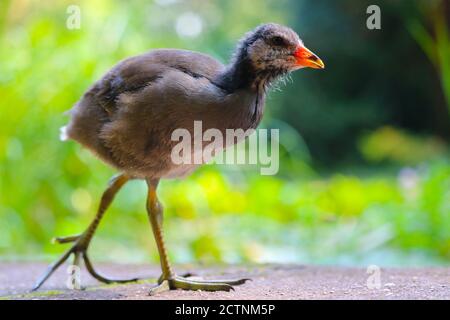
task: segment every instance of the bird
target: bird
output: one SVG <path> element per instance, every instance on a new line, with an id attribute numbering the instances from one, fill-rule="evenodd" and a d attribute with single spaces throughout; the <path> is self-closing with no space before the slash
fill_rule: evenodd
<path id="1" fill-rule="evenodd" d="M 85 231 L 78 235 L 55 238 L 56 243 L 72 243 L 71 247 L 55 262 L 50 264 L 31 290 L 36 290 L 68 259 L 73 256 L 73 264 L 78 266 L 83 260 L 88 272 L 96 279 L 107 284 L 132 282 L 139 279 L 112 279 L 102 275 L 95 270 L 88 254 L 88 248 L 102 218 L 118 191 L 130 180 L 145 180 L 148 189 L 146 207 L 160 259 L 162 273 L 157 283 L 150 289 L 149 294 L 178 289 L 212 291 L 230 291 L 235 286 L 245 283 L 248 279 L 214 280 L 194 280 L 190 276 L 177 275 L 169 261 L 163 233 L 163 207 L 158 198 L 157 190 L 160 180 L 186 177 L 201 164 L 174 163 L 170 157 L 175 143 L 171 138 L 172 132 L 180 127 L 192 132 L 195 121 L 202 121 L 204 131 L 213 127 L 223 133 L 227 129 L 256 129 L 262 118 L 267 91 L 276 80 L 294 71 L 304 68 L 324 69 L 324 63 L 318 56 L 308 49 L 295 31 L 287 26 L 274 23 L 267 23 L 258 26 L 244 35 L 238 43 L 229 63 L 225 65 L 206 54 L 178 49 L 154 49 L 142 54 L 124 59 L 118 63 L 88 89 L 77 103 L 68 112 L 70 119 L 68 125 L 62 128 L 62 139 L 76 141 L 119 172 L 110 181 L 101 198 L 97 213 Z"/>

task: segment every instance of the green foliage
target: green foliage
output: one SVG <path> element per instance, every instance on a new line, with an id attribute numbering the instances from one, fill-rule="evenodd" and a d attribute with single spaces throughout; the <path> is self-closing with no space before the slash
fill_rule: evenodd
<path id="1" fill-rule="evenodd" d="M 427 137 L 412 136 L 403 131 L 392 127 L 387 126 L 378 129 L 362 138 L 360 144 L 360 149 L 365 158 L 370 161 L 375 162 L 389 161 L 394 163 L 407 165 L 416 164 L 435 158 L 444 156 L 447 151 L 445 143 L 439 139 L 427 136 Z"/>
<path id="2" fill-rule="evenodd" d="M 450 114 L 450 48 L 449 21 L 447 21 L 445 0 L 441 0 L 436 2 L 424 10 L 428 14 L 431 21 L 434 36 L 430 33 L 419 19 L 411 19 L 408 24 L 409 29 L 414 38 L 426 54 L 437 70 L 441 79 L 442 88 L 446 99 Z"/>
<path id="3" fill-rule="evenodd" d="M 75 1 L 82 9 L 81 30 L 66 29 L 66 8 L 74 1 L 1 1 L 0 9 L 0 259 L 47 255 L 48 260 L 63 249 L 50 243 L 51 237 L 75 234 L 83 230 L 92 218 L 107 180 L 114 172 L 73 142 L 61 143 L 58 139 L 58 130 L 67 120 L 63 113 L 71 107 L 91 83 L 122 58 L 158 47 L 178 47 L 206 52 L 226 62 L 236 40 L 245 32 L 259 23 L 270 21 L 291 24 L 301 30 L 307 44 L 323 58 L 328 67 L 324 73 L 301 72 L 283 92 L 270 95 L 264 125 L 281 129 L 281 174 L 274 177 L 257 176 L 255 170 L 206 166 L 185 181 L 164 181 L 160 191 L 166 211 L 165 225 L 169 251 L 174 261 L 236 262 L 255 261 L 286 262 L 365 263 L 381 256 L 384 263 L 403 263 L 418 256 L 421 263 L 450 260 L 450 164 L 442 143 L 433 138 L 410 136 L 399 130 L 384 127 L 362 140 L 362 153 L 371 161 L 387 160 L 397 165 L 415 165 L 411 168 L 369 167 L 370 174 L 353 174 L 358 157 L 349 149 L 367 128 L 379 128 L 401 114 L 412 129 L 421 130 L 434 127 L 424 120 L 431 117 L 433 100 L 427 100 L 431 87 L 427 81 L 409 80 L 408 70 L 398 70 L 398 58 L 411 51 L 409 42 L 403 45 L 394 39 L 375 36 L 356 26 L 365 9 L 354 2 L 267 1 L 261 2 L 236 0 L 203 2 L 156 2 L 155 1 Z M 112 260 L 141 261 L 158 259 L 145 212 L 145 185 L 133 180 L 119 195 L 102 224 L 92 248 L 94 257 Z M 203 19 L 203 31 L 197 39 L 178 36 L 174 26 L 179 16 L 187 11 L 198 13 Z M 339 159 L 348 161 L 342 171 L 332 167 L 326 171 L 341 172 L 325 177 L 312 168 L 325 163 L 336 165 Z M 414 63 L 420 75 L 424 68 L 416 54 L 407 57 Z M 384 86 L 387 77 L 401 87 Z M 410 91 L 419 93 L 409 98 Z"/>
<path id="4" fill-rule="evenodd" d="M 366 8 L 374 2 L 367 0 L 358 1 L 350 0 L 333 1 L 329 0 L 313 1 L 299 0 L 290 7 L 292 17 L 289 23 L 298 30 L 306 45 L 321 57 L 327 68 L 321 72 L 314 70 L 303 70 L 293 75 L 294 81 L 281 92 L 273 94 L 275 102 L 271 110 L 272 115 L 283 119 L 300 133 L 308 146 L 316 166 L 323 168 L 357 162 L 359 153 L 358 146 L 360 135 L 387 125 L 398 127 L 411 132 L 441 136 L 448 144 L 450 137 L 450 119 L 445 95 L 448 90 L 448 60 L 449 27 L 444 15 L 448 10 L 448 1 L 401 0 L 397 1 L 381 0 L 376 3 L 381 9 L 381 30 L 369 30 L 366 26 Z M 420 26 L 428 37 L 426 52 L 433 52 L 436 69 L 424 53 L 423 47 L 412 34 L 408 28 L 410 21 Z"/>

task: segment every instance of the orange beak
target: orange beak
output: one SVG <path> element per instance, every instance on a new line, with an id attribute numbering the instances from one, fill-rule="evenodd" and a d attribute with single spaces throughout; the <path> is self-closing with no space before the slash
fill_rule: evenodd
<path id="1" fill-rule="evenodd" d="M 295 52 L 294 55 L 296 59 L 296 66 L 303 67 L 307 67 L 317 69 L 324 69 L 325 67 L 324 63 L 323 62 L 320 58 L 305 47 L 300 46 Z"/>

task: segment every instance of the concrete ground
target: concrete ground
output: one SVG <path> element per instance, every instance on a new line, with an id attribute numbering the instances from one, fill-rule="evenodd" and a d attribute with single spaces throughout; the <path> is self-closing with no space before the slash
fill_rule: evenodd
<path id="1" fill-rule="evenodd" d="M 352 268 L 320 266 L 284 265 L 226 266 L 207 267 L 201 266 L 176 266 L 179 273 L 190 272 L 205 278 L 252 278 L 253 280 L 235 288 L 233 292 L 196 292 L 179 290 L 161 293 L 155 296 L 148 296 L 147 292 L 159 275 L 159 269 L 155 266 L 133 265 L 100 264 L 96 267 L 103 273 L 116 277 L 141 277 L 145 279 L 137 283 L 117 285 L 104 285 L 93 279 L 83 270 L 81 274 L 81 282 L 86 286 L 85 290 L 70 290 L 66 288 L 67 276 L 67 265 L 57 271 L 38 292 L 28 293 L 34 282 L 45 269 L 45 263 L 0 263 L 0 299 L 203 299 L 234 299 L 238 300 L 255 299 L 443 299 L 450 300 L 450 268 L 389 268 L 380 270 L 360 268 Z"/>

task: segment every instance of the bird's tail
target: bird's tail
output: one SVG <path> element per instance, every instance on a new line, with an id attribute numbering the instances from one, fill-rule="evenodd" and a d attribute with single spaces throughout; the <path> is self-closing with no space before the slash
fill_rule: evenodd
<path id="1" fill-rule="evenodd" d="M 59 136 L 61 141 L 67 141 L 69 138 L 67 132 L 67 126 L 64 126 L 60 128 L 60 136 Z"/>

